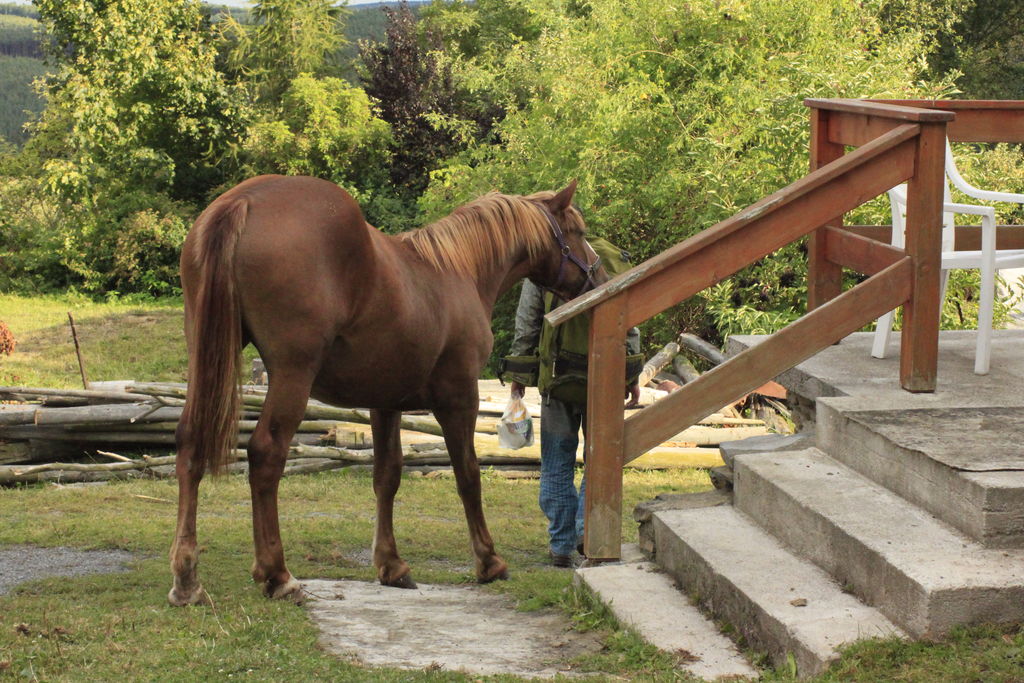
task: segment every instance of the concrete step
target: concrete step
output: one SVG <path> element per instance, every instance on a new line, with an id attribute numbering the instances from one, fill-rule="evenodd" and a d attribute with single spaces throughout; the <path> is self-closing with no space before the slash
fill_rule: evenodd
<path id="1" fill-rule="evenodd" d="M 817 401 L 817 447 L 846 465 L 944 520 L 983 545 L 996 548 L 1024 548 L 1024 457 L 1020 447 L 1024 439 L 1024 419 L 1017 407 L 922 407 L 911 410 L 894 410 L 871 399 L 828 398 Z"/>
<path id="2" fill-rule="evenodd" d="M 735 460 L 734 504 L 800 556 L 808 558 L 867 603 L 874 606 L 915 637 L 940 636 L 957 624 L 988 622 L 1015 622 L 1024 620 L 1024 551 L 989 549 L 965 537 L 950 526 L 818 450 L 813 448 L 794 452 L 738 455 Z"/>
<path id="3" fill-rule="evenodd" d="M 840 647 L 863 638 L 902 635 L 901 631 L 876 610 L 857 601 L 816 566 L 791 554 L 781 544 L 731 506 L 655 511 L 650 520 L 656 542 L 658 564 L 679 581 L 683 589 L 718 618 L 727 621 L 753 647 L 767 652 L 777 667 L 787 668 L 791 655 L 801 678 L 819 674 L 836 658 Z"/>
<path id="4" fill-rule="evenodd" d="M 644 640 L 664 651 L 679 656 L 681 669 L 695 676 L 709 680 L 724 678 L 757 678 L 760 672 L 739 652 L 737 647 L 676 588 L 674 580 L 652 562 L 634 561 L 577 569 L 576 579 L 592 591 L 608 606 L 620 623 L 634 628 Z"/>

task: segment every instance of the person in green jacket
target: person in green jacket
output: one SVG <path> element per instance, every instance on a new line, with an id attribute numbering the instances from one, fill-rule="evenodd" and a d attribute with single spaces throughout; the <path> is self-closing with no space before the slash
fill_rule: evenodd
<path id="1" fill-rule="evenodd" d="M 581 317 L 576 329 L 565 333 L 574 339 L 559 338 L 559 332 L 564 326 L 554 330 L 543 321 L 544 314 L 561 303 L 526 279 L 523 286 L 516 314 L 514 339 L 507 361 L 538 356 L 540 371 L 538 386 L 542 396 L 541 419 L 541 468 L 539 505 L 549 522 L 550 561 L 556 567 L 575 567 L 573 551 L 582 552 L 584 514 L 585 476 L 577 492 L 574 480 L 579 434 L 586 421 L 586 340 L 587 318 Z M 639 401 L 639 389 L 635 381 L 641 366 L 639 332 L 634 326 L 627 335 L 627 376 L 632 405 Z M 523 375 L 508 371 L 512 396 L 522 396 L 529 381 Z M 602 250 L 598 240 L 589 240 L 600 255 Z M 611 260 L 601 255 L 606 268 Z M 576 345 L 573 352 L 565 348 Z"/>

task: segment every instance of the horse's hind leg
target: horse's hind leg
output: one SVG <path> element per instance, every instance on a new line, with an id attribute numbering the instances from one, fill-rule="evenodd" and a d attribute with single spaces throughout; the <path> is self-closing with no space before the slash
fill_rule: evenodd
<path id="1" fill-rule="evenodd" d="M 475 407 L 433 411 L 441 425 L 467 520 L 476 566 L 477 581 L 484 583 L 508 578 L 507 564 L 495 551 L 493 541 L 486 526 L 481 497 L 480 471 L 475 452 L 473 439 L 477 412 Z"/>
<path id="2" fill-rule="evenodd" d="M 373 484 L 376 501 L 377 523 L 373 547 L 373 558 L 380 584 L 403 588 L 415 588 L 408 565 L 399 557 L 393 531 L 393 515 L 394 499 L 401 481 L 402 465 L 402 453 L 400 439 L 400 412 L 375 410 L 370 413 L 374 452 Z"/>
<path id="3" fill-rule="evenodd" d="M 253 525 L 255 552 L 252 576 L 267 597 L 299 599 L 302 587 L 286 568 L 280 533 L 278 511 L 278 489 L 291 441 L 305 412 L 312 381 L 312 372 L 276 369 L 268 363 L 270 382 L 266 401 L 248 446 L 249 478 L 253 511 Z"/>
<path id="4" fill-rule="evenodd" d="M 210 604 L 210 599 L 200 583 L 197 574 L 198 557 L 196 523 L 198 488 L 204 473 L 205 463 L 193 464 L 195 450 L 190 426 L 184 418 L 177 428 L 178 452 L 176 458 L 176 470 L 179 493 L 178 516 L 175 538 L 171 551 L 171 565 L 174 583 L 167 600 L 174 606 L 183 606 L 197 604 Z"/>

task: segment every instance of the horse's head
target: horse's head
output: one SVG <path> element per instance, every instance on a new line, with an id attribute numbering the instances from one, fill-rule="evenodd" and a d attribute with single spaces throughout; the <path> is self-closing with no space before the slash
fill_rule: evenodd
<path id="1" fill-rule="evenodd" d="M 580 211 L 572 202 L 577 182 L 573 180 L 567 187 L 547 198 L 538 198 L 536 202 L 544 213 L 551 230 L 551 249 L 545 251 L 536 261 L 528 277 L 537 285 L 553 292 L 560 298 L 567 301 L 607 281 L 609 277 L 601 264 L 599 257 L 586 241 L 584 220 Z"/>

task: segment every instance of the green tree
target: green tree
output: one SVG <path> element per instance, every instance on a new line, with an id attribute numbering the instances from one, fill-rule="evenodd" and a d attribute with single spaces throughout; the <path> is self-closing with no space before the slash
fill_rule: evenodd
<path id="1" fill-rule="evenodd" d="M 243 147 L 248 156 L 247 175 L 263 173 L 304 174 L 328 179 L 356 190 L 367 185 L 368 176 L 380 182 L 387 164 L 387 146 L 390 140 L 388 124 L 375 116 L 369 97 L 361 89 L 350 86 L 338 78 L 317 79 L 307 74 L 302 74 L 293 80 L 283 95 L 280 107 L 281 118 L 270 118 L 253 123 L 245 137 Z"/>
<path id="2" fill-rule="evenodd" d="M 390 130 L 365 92 L 330 74 L 338 70 L 337 56 L 346 43 L 343 33 L 348 12 L 336 7 L 333 0 L 264 0 L 255 4 L 251 14 L 252 23 L 241 24 L 231 19 L 224 20 L 222 35 L 229 43 L 227 63 L 231 77 L 255 96 L 254 116 L 238 148 L 243 177 L 263 173 L 305 174 L 328 179 L 343 185 L 358 198 L 373 221 L 382 217 L 382 189 L 387 186 Z"/>
<path id="3" fill-rule="evenodd" d="M 231 91 L 213 65 L 216 51 L 198 0 L 93 0 L 71 3 L 54 0 L 36 2 L 47 34 L 47 53 L 56 73 L 45 86 L 46 109 L 34 132 L 51 186 L 65 197 L 89 203 L 99 201 L 99 193 L 112 194 L 120 187 L 145 188 L 184 200 L 199 201 L 225 177 L 221 154 L 242 128 L 245 108 L 239 95 Z"/>
<path id="4" fill-rule="evenodd" d="M 421 34 L 417 31 L 416 18 L 404 2 L 396 9 L 386 8 L 387 21 L 385 42 L 361 45 L 361 57 L 365 70 L 363 81 L 367 93 L 377 101 L 382 117 L 392 127 L 395 143 L 391 174 L 392 182 L 403 196 L 414 198 L 425 188 L 428 173 L 442 159 L 460 149 L 452 132 L 438 125 L 438 117 L 450 116 L 454 112 L 457 96 L 450 69 L 438 62 L 437 53 L 441 45 L 433 34 Z"/>
<path id="5" fill-rule="evenodd" d="M 878 20 L 884 33 L 900 33 L 906 31 L 919 35 L 926 45 L 932 49 L 945 42 L 957 40 L 956 26 L 964 15 L 974 4 L 976 0 L 865 0 L 864 5 Z"/>
<path id="6" fill-rule="evenodd" d="M 175 292 L 177 251 L 197 204 L 205 203 L 211 189 L 235 174 L 228 152 L 244 127 L 247 109 L 239 92 L 229 87 L 214 67 L 216 51 L 199 0 L 85 0 L 73 3 L 42 0 L 36 3 L 46 34 L 46 47 L 52 75 L 43 82 L 45 108 L 22 152 L 2 162 L 10 171 L 5 181 L 2 221 L 9 229 L 0 233 L 0 251 L 11 254 L 9 277 L 52 287 L 76 287 L 96 294 L 114 290 L 159 293 Z"/>
<path id="7" fill-rule="evenodd" d="M 322 75 L 329 56 L 345 46 L 344 21 L 348 13 L 344 8 L 336 7 L 334 0 L 261 0 L 256 2 L 250 13 L 251 24 L 242 24 L 230 17 L 223 22 L 224 35 L 236 42 L 230 52 L 228 63 L 237 74 L 256 87 L 256 92 L 262 101 L 275 102 L 299 74 Z"/>
<path id="8" fill-rule="evenodd" d="M 477 0 L 473 2 L 462 0 L 440 0 L 425 7 L 421 12 L 421 19 L 425 27 L 443 37 L 449 49 L 456 51 L 465 58 L 499 62 L 506 52 L 524 42 L 530 42 L 539 38 L 547 23 L 545 17 L 547 12 L 538 9 L 538 3 L 529 3 L 524 0 Z"/>
<path id="9" fill-rule="evenodd" d="M 962 73 L 956 82 L 968 99 L 1024 99 L 1024 4 L 1016 0 L 974 0 L 968 7 L 955 27 L 955 33 L 946 38 L 938 53 L 937 68 L 948 70 L 955 69 Z"/>
<path id="10" fill-rule="evenodd" d="M 885 32 L 898 33 L 908 30 L 923 35 L 929 48 L 928 63 L 933 74 L 957 73 L 957 85 L 962 91 L 962 97 L 969 99 L 1019 99 L 1024 97 L 1024 4 L 1016 0 L 870 0 L 865 4 L 876 13 Z"/>

